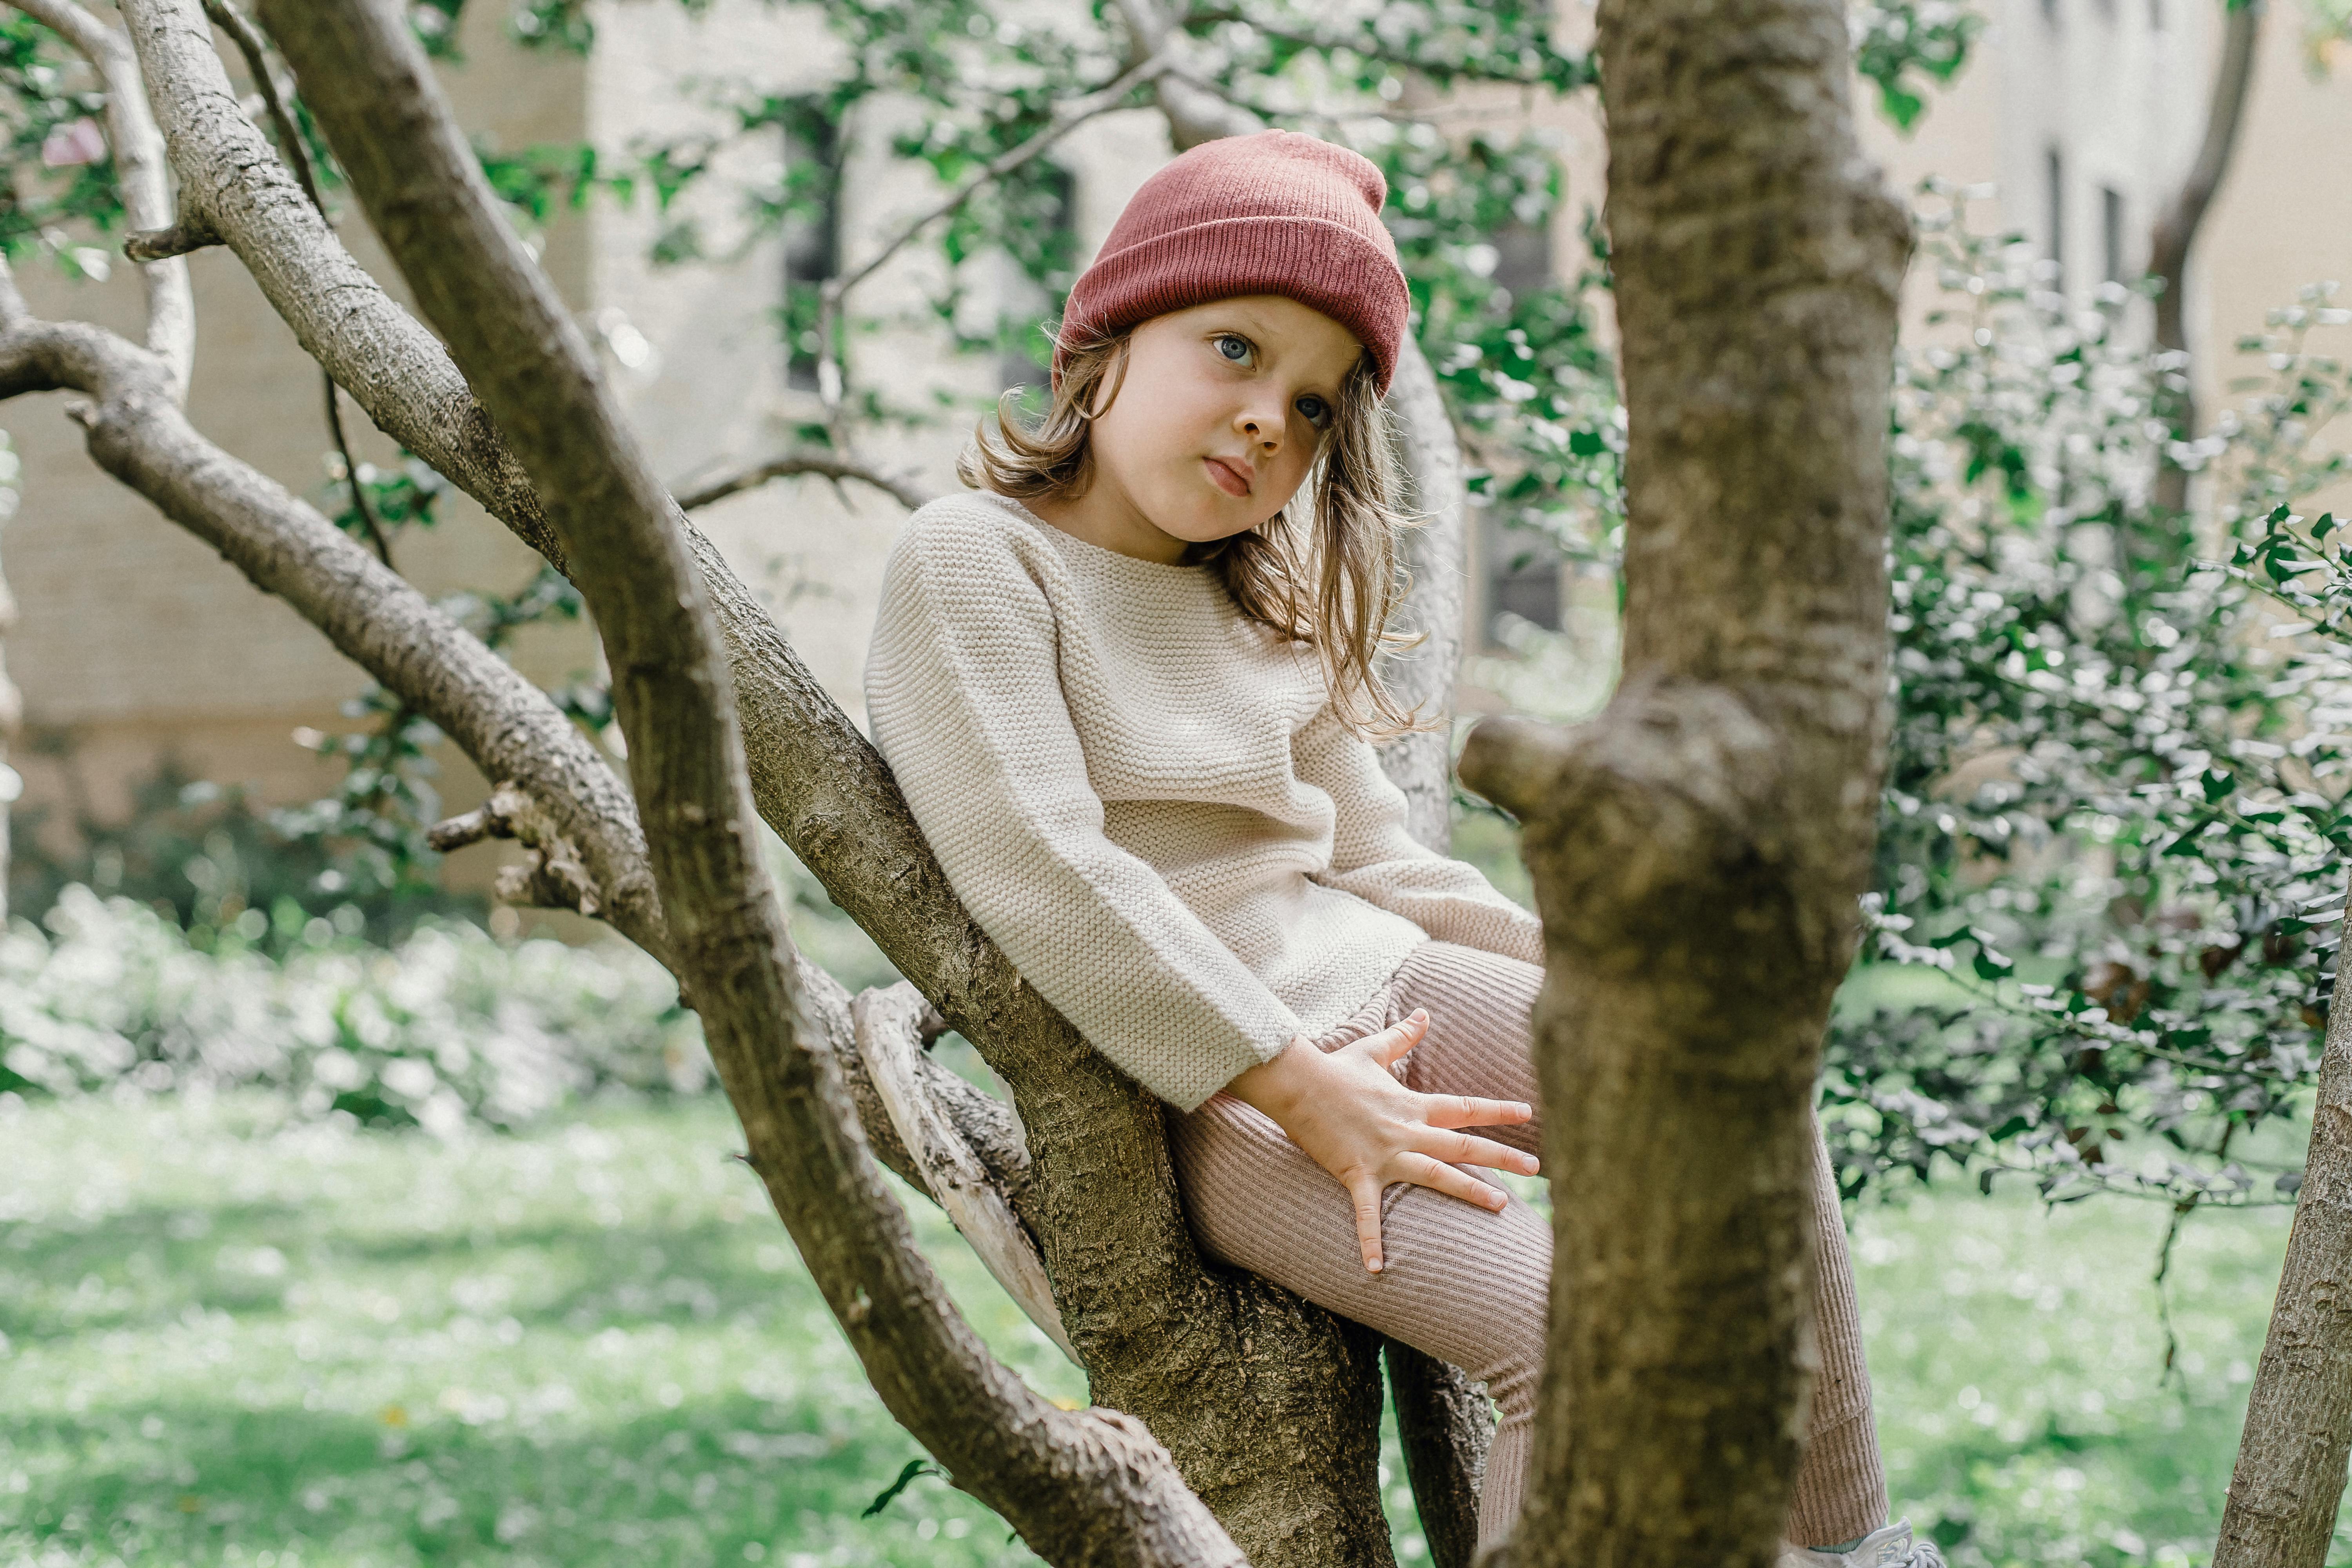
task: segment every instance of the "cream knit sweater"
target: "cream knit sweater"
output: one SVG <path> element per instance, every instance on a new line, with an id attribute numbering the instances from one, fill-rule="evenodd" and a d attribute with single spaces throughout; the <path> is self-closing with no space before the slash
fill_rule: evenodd
<path id="1" fill-rule="evenodd" d="M 1432 937 L 1540 963 L 1539 924 L 1470 867 L 1423 848 L 1406 833 L 1404 797 L 1332 710 L 1317 658 L 1241 616 L 1210 569 L 1147 563 L 1076 540 L 1003 497 L 971 492 L 934 500 L 914 515 L 890 557 L 865 682 L 872 733 L 959 896 L 1022 974 L 1106 1056 L 1158 1096 L 1188 1111 L 1300 1034 L 1321 1035 L 1373 996 L 1414 946 Z"/>

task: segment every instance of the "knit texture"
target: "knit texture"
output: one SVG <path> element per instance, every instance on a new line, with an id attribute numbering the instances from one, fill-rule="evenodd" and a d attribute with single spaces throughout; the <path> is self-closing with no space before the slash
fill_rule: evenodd
<path id="1" fill-rule="evenodd" d="M 1428 936 L 1539 963 L 1540 925 L 1470 867 L 1424 849 L 1405 830 L 1405 799 L 1333 711 L 1317 658 L 1241 616 L 1210 568 L 1156 564 L 1080 542 L 1003 497 L 966 493 L 933 501 L 914 514 L 889 560 L 865 681 L 871 732 L 958 895 L 1021 973 L 1108 1058 L 1161 1099 L 1187 1110 L 1302 1033 L 1313 1037 L 1349 1017 Z"/>
<path id="2" fill-rule="evenodd" d="M 1345 325 L 1373 356 L 1382 394 L 1392 379 L 1410 305 L 1393 240 L 1379 219 L 1387 188 L 1380 169 L 1360 154 L 1299 132 L 1270 131 L 1202 143 L 1155 172 L 1131 197 L 1094 262 L 1075 283 L 1066 307 L 1061 342 L 1077 345 L 1165 313 L 1240 295 L 1271 294 L 1292 298 Z M 1057 383 L 1064 353 L 1057 348 L 1055 374 Z"/>

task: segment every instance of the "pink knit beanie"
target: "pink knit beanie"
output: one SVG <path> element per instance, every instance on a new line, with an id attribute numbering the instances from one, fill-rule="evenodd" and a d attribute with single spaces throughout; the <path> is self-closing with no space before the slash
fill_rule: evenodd
<path id="1" fill-rule="evenodd" d="M 1066 309 L 1061 341 L 1078 344 L 1177 310 L 1245 294 L 1281 294 L 1318 310 L 1349 329 L 1374 357 L 1383 395 L 1392 378 L 1409 310 L 1406 288 L 1392 240 L 1378 218 L 1387 189 L 1380 169 L 1358 153 L 1297 132 L 1269 131 L 1205 142 L 1180 155 L 1150 177 L 1129 202 L 1091 267 L 1076 281 Z M 1063 353 L 1057 349 L 1055 376 L 1058 384 Z"/>

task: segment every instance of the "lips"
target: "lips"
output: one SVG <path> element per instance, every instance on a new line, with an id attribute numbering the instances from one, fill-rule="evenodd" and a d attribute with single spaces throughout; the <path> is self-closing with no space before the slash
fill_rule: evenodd
<path id="1" fill-rule="evenodd" d="M 1228 494 L 1236 498 L 1246 498 L 1254 488 L 1253 479 L 1248 471 L 1228 460 L 1212 457 L 1202 459 L 1213 482 Z"/>

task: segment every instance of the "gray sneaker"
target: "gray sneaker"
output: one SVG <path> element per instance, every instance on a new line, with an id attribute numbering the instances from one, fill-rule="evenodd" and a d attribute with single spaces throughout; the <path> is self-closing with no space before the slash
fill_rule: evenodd
<path id="1" fill-rule="evenodd" d="M 1849 1551 L 1837 1552 L 1785 1545 L 1778 1561 L 1778 1568 L 1945 1568 L 1944 1559 L 1933 1542 L 1915 1542 L 1907 1521 L 1898 1521 L 1864 1538 Z"/>

